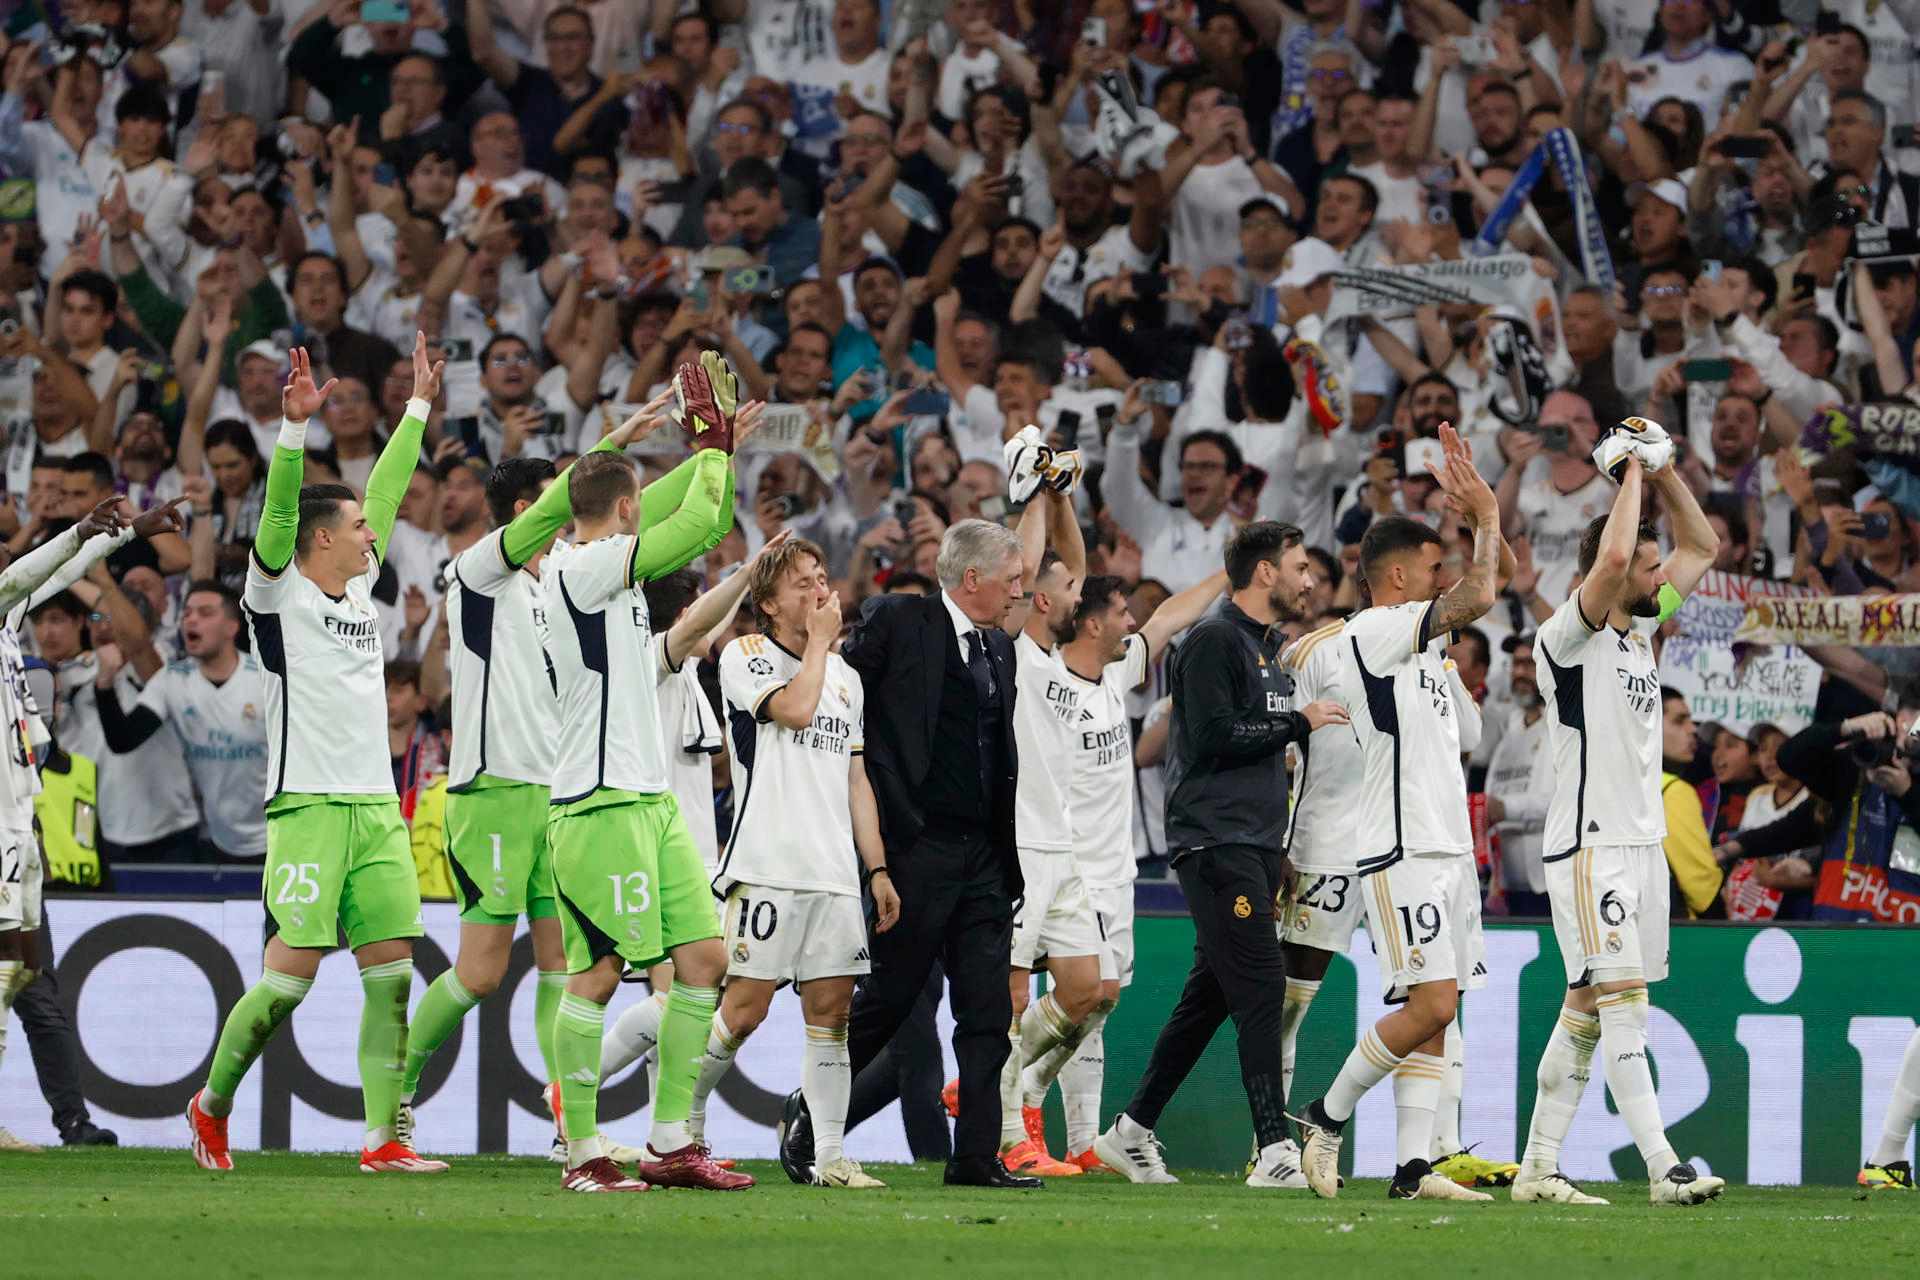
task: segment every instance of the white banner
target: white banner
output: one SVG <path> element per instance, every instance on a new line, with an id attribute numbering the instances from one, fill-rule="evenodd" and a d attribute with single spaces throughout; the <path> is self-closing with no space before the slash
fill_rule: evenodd
<path id="1" fill-rule="evenodd" d="M 1721 571 L 1709 571 L 1673 619 L 1677 631 L 1665 640 L 1658 662 L 1662 683 L 1687 696 L 1694 720 L 1717 722 L 1742 736 L 1758 723 L 1773 723 L 1791 735 L 1810 724 L 1821 677 L 1820 667 L 1801 649 L 1789 644 L 1765 646 L 1735 642 L 1751 598 L 1809 595 L 1805 588 Z"/>
<path id="2" fill-rule="evenodd" d="M 95 1122 L 117 1132 L 123 1144 L 182 1148 L 186 1146 L 185 1103 L 204 1078 L 225 1010 L 260 976 L 264 912 L 258 901 L 188 902 L 124 899 L 53 899 L 49 912 L 65 998 L 74 1009 L 85 1069 L 84 1089 Z M 532 1024 L 535 986 L 524 931 L 503 989 L 469 1014 L 423 1075 L 417 1130 L 422 1151 L 463 1155 L 488 1150 L 544 1155 L 554 1133 L 539 1093 L 544 1072 Z M 236 1099 L 229 1135 L 236 1151 L 266 1147 L 316 1151 L 357 1151 L 363 1132 L 356 1049 L 363 995 L 350 954 L 328 956 L 311 992 L 244 1081 Z M 798 997 L 789 991 L 776 995 L 771 1012 L 709 1104 L 707 1135 L 716 1152 L 733 1157 L 773 1158 L 780 1103 L 800 1082 L 804 1035 Z M 59 1142 L 34 1075 L 27 1037 L 16 1016 L 0 1066 L 0 1123 L 26 1139 L 51 1144 Z M 604 1084 L 598 1117 L 605 1132 L 635 1146 L 646 1141 L 646 1072 L 632 1067 Z M 910 1160 L 896 1103 L 848 1135 L 849 1154 L 867 1161 Z M 453 904 L 429 903 L 423 908 L 427 935 L 416 947 L 416 965 L 435 975 L 456 955 L 459 924 Z M 624 983 L 609 1006 L 608 1024 L 649 989 Z M 951 1079 L 950 1022 L 942 1007 L 940 1035 Z M 429 979 L 416 971 L 412 1003 L 416 1005 Z"/>

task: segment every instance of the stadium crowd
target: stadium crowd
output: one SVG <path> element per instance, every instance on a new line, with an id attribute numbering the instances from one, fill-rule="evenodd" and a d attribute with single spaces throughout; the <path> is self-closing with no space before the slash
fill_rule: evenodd
<path id="1" fill-rule="evenodd" d="M 1450 421 L 1495 489 L 1519 565 L 1496 608 L 1452 647 L 1459 678 L 1485 710 L 1470 774 L 1490 912 L 1545 915 L 1540 840 L 1551 776 L 1531 632 L 1573 589 L 1579 536 L 1615 491 L 1589 460 L 1602 428 L 1633 414 L 1666 424 L 1721 540 L 1719 571 L 1831 597 L 1920 590 L 1920 430 L 1865 431 L 1877 402 L 1917 404 L 1920 7 L 1904 0 L 1745 5 L 1713 0 L 1086 0 L 1045 7 L 1022 0 L 472 0 L 451 13 L 436 0 L 27 0 L 7 20 L 0 118 L 0 415 L 8 436 L 0 534 L 18 557 L 119 491 L 136 512 L 179 501 L 188 531 L 135 541 L 35 609 L 20 641 L 54 673 L 56 743 L 40 808 L 55 886 L 111 887 L 116 866 L 261 860 L 266 727 L 239 602 L 293 347 L 340 384 L 308 437 L 308 478 L 361 487 L 408 398 L 416 328 L 449 368 L 379 583 L 392 766 L 429 897 L 453 893 L 440 842 L 449 741 L 445 566 L 501 519 L 486 481 L 503 458 L 573 459 L 703 350 L 723 354 L 769 417 L 741 464 L 732 532 L 694 568 L 648 587 L 658 629 L 784 528 L 823 546 L 848 617 L 874 592 L 931 592 L 942 532 L 966 516 L 1011 523 L 1002 442 L 1031 422 L 1078 459 L 1090 572 L 1124 579 L 1136 622 L 1218 570 L 1231 531 L 1257 517 L 1300 525 L 1318 570 L 1312 629 L 1355 608 L 1358 542 L 1376 516 L 1399 511 L 1434 523 L 1463 564 L 1471 543 L 1426 470 Z M 1902 918 L 1844 897 L 1829 860 L 1875 867 L 1895 899 L 1920 887 L 1920 797 L 1903 748 L 1917 709 L 1915 648 L 1808 643 L 1822 674 L 1810 724 L 1694 723 L 1687 690 L 1665 694 L 1668 843 L 1676 912 L 1742 918 Z M 724 843 L 732 807 L 714 657 L 752 621 L 741 615 L 688 673 L 669 736 L 698 840 Z M 1148 876 L 1164 861 L 1161 779 L 1167 703 L 1157 679 L 1134 698 L 1138 856 Z M 687 454 L 668 431 L 631 446 L 654 476 Z"/>

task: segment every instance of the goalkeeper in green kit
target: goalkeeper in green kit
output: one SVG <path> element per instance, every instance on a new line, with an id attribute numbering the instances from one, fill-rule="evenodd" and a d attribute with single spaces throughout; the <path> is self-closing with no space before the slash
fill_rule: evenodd
<path id="1" fill-rule="evenodd" d="M 422 1159 L 394 1134 L 406 1048 L 413 939 L 422 934 L 417 876 L 386 753 L 384 661 L 372 588 L 414 468 L 444 365 L 428 361 L 424 335 L 416 335 L 413 398 L 370 473 L 364 504 L 343 484 L 301 485 L 307 420 L 323 408 L 335 382 L 316 388 L 307 351 L 295 349 L 243 598 L 255 653 L 267 685 L 268 771 L 266 806 L 268 842 L 262 890 L 270 920 L 262 977 L 229 1011 L 207 1081 L 186 1107 L 194 1158 L 204 1169 L 232 1169 L 226 1123 L 238 1085 L 271 1038 L 309 991 L 321 960 L 343 930 L 360 971 L 365 995 L 358 1050 L 366 1126 L 358 1167 L 366 1172 L 442 1173 L 446 1164 Z"/>
<path id="2" fill-rule="evenodd" d="M 726 960 L 704 865 L 671 792 L 657 705 L 656 665 L 666 660 L 654 642 L 642 583 L 675 571 L 717 544 L 732 525 L 733 483 L 730 454 L 760 418 L 760 403 L 736 409 L 736 381 L 721 358 L 706 352 L 698 365 L 684 365 L 673 380 L 695 456 L 686 466 L 641 492 L 634 463 L 619 452 L 590 451 L 510 526 L 558 527 L 570 505 L 576 541 L 549 551 L 542 575 L 560 713 L 547 829 L 568 975 L 556 1015 L 553 1040 L 560 1118 L 568 1150 L 563 1187 L 579 1191 L 645 1191 L 649 1184 L 727 1190 L 750 1187 L 754 1179 L 718 1167 L 687 1129 L 693 1090 L 715 1012 Z M 660 1078 L 647 1148 L 632 1178 L 610 1158 L 596 1125 L 604 1009 L 626 967 L 641 969 L 671 958 L 676 973 L 659 1038 Z"/>

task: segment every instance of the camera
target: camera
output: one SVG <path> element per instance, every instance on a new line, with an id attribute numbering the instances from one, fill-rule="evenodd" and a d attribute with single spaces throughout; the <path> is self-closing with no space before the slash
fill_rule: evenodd
<path id="1" fill-rule="evenodd" d="M 1845 748 L 1854 764 L 1860 769 L 1865 770 L 1893 763 L 1897 759 L 1911 759 L 1920 754 L 1920 722 L 1908 734 L 1875 739 L 1870 738 L 1863 732 L 1856 732 L 1842 737 L 1837 745 Z"/>
<path id="2" fill-rule="evenodd" d="M 1540 438 L 1544 450 L 1550 452 L 1565 452 L 1570 444 L 1570 430 L 1566 424 L 1547 424 L 1524 425 L 1517 428 L 1525 433 L 1534 435 Z"/>

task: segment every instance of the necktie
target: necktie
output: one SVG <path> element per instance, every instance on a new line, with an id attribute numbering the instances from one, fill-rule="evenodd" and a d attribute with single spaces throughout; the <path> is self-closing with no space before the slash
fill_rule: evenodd
<path id="1" fill-rule="evenodd" d="M 968 654 L 967 663 L 976 687 L 976 693 L 983 707 L 992 699 L 995 686 L 990 662 L 986 654 L 984 638 L 978 630 L 966 632 Z"/>

